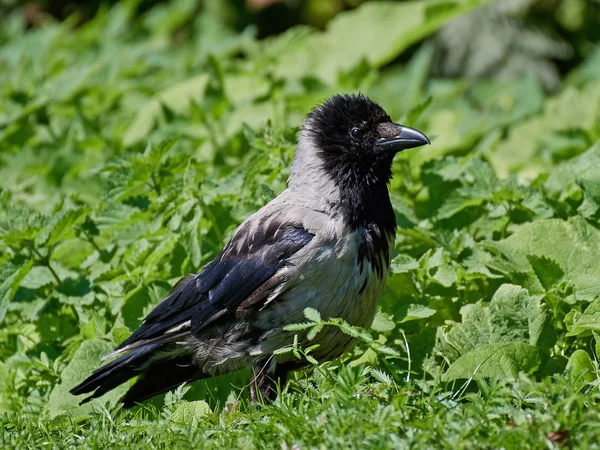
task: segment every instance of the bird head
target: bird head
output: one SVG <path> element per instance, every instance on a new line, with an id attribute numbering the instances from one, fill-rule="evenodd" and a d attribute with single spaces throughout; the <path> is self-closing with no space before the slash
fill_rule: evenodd
<path id="1" fill-rule="evenodd" d="M 309 153 L 312 158 L 317 158 L 327 174 L 338 176 L 364 174 L 370 179 L 376 179 L 387 182 L 391 174 L 391 165 L 394 157 L 398 152 L 430 143 L 429 139 L 418 130 L 394 123 L 382 107 L 361 94 L 335 95 L 316 107 L 308 114 L 301 132 L 298 147 L 300 153 Z"/>

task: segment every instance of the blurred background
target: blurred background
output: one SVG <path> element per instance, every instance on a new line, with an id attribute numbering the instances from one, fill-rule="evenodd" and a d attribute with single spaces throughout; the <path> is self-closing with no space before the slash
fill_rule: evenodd
<path id="1" fill-rule="evenodd" d="M 92 85 L 98 86 L 102 77 L 116 77 L 129 85 L 126 92 L 107 91 L 101 94 L 119 104 L 118 121 L 103 113 L 97 126 L 125 149 L 152 139 L 152 131 L 163 137 L 181 126 L 194 135 L 203 155 L 211 159 L 217 149 L 207 137 L 206 116 L 199 118 L 190 113 L 189 104 L 196 104 L 221 124 L 218 148 L 231 147 L 243 125 L 262 126 L 270 121 L 276 125 L 297 126 L 305 113 L 321 99 L 336 92 L 362 91 L 384 104 L 395 119 L 405 118 L 412 109 L 422 106 L 409 118 L 440 136 L 434 148 L 421 153 L 424 160 L 470 148 L 484 137 L 491 139 L 484 151 L 502 176 L 517 172 L 527 179 L 535 178 L 544 162 L 579 152 L 594 139 L 573 122 L 576 117 L 584 129 L 594 120 L 596 93 L 577 95 L 569 89 L 546 106 L 562 112 L 561 101 L 581 111 L 565 119 L 548 112 L 548 127 L 533 125 L 518 147 L 507 135 L 510 126 L 542 112 L 545 99 L 556 94 L 567 85 L 578 89 L 598 76 L 600 30 L 600 0 L 439 0 L 375 2 L 359 0 L 214 0 L 40 1 L 0 0 L 0 44 L 5 44 L 0 54 L 5 88 L 11 91 L 0 111 L 7 120 L 33 96 L 31 89 L 45 90 L 59 71 L 61 80 L 79 76 L 69 95 Z M 549 146 L 548 134 L 563 128 L 571 131 Z M 49 113 L 45 107 L 37 111 L 38 116 Z M 223 94 L 217 103 L 215 93 L 220 89 Z M 84 102 L 93 101 L 94 95 L 80 99 Z M 162 112 L 154 110 L 158 99 Z"/>
<path id="2" fill-rule="evenodd" d="M 509 77 L 527 70 L 534 69 L 548 88 L 557 88 L 558 77 L 579 63 L 589 50 L 588 46 L 600 40 L 600 29 L 598 25 L 599 3 L 595 0 L 498 0 L 485 2 L 486 7 L 448 25 L 434 38 L 436 50 L 443 59 L 434 69 L 433 74 L 443 76 L 470 76 Z M 253 35 L 260 39 L 279 34 L 297 25 L 307 25 L 323 30 L 338 14 L 356 9 L 370 0 L 195 0 L 165 1 L 140 0 L 135 2 L 132 13 L 139 17 L 151 10 L 177 9 L 178 18 L 171 17 L 170 31 L 181 39 L 193 32 L 192 28 L 199 16 L 206 12 L 230 30 L 240 32 L 251 26 Z M 18 10 L 27 27 L 38 27 L 49 21 L 69 19 L 80 25 L 93 18 L 99 10 L 115 4 L 118 0 L 90 1 L 49 0 L 44 1 L 2 0 L 0 6 L 3 16 Z M 470 59 L 479 61 L 465 64 L 465 55 L 473 53 Z M 395 0 L 400 3 L 406 0 Z"/>
<path id="3" fill-rule="evenodd" d="M 530 70 L 534 70 L 548 89 L 558 87 L 559 77 L 579 63 L 592 45 L 600 39 L 600 29 L 598 25 L 599 3 L 595 0 L 498 0 L 484 2 L 487 6 L 447 25 L 434 38 L 438 58 L 432 73 L 440 76 L 495 77 L 508 77 Z M 370 0 L 195 0 L 165 1 L 140 0 L 131 5 L 133 16 L 141 17 L 151 10 L 177 9 L 177 18 L 171 17 L 169 28 L 174 38 L 184 39 L 193 33 L 193 25 L 201 15 L 208 12 L 214 19 L 232 31 L 242 32 L 250 27 L 253 35 L 260 39 L 279 34 L 297 25 L 306 25 L 323 30 L 338 14 L 356 9 Z M 94 17 L 100 9 L 114 5 L 118 1 L 86 1 L 48 0 L 44 1 L 2 0 L 0 10 L 4 17 L 18 10 L 26 27 L 39 27 L 48 22 L 69 20 L 80 26 Z M 396 0 L 396 4 L 406 0 Z M 465 61 L 467 53 L 470 61 Z"/>

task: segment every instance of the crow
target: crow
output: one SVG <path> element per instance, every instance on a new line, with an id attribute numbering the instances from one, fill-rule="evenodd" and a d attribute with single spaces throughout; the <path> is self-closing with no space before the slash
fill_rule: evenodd
<path id="1" fill-rule="evenodd" d="M 334 327 L 325 327 L 310 342 L 304 334 L 284 329 L 288 325 L 303 322 L 305 308 L 315 308 L 324 319 L 341 318 L 352 325 L 366 327 L 372 323 L 383 291 L 394 246 L 396 223 L 388 191 L 394 157 L 398 152 L 431 143 L 424 134 L 412 128 L 393 123 L 382 107 L 360 94 L 333 96 L 314 108 L 307 116 L 300 132 L 287 189 L 241 224 L 219 254 L 197 274 L 185 276 L 144 320 L 141 326 L 105 358 L 117 358 L 100 367 L 70 392 L 75 395 L 90 394 L 83 402 L 102 395 L 134 377 L 138 378 L 121 400 L 128 407 L 185 383 L 250 367 L 253 371 L 250 388 L 252 401 L 275 398 L 277 382 L 283 384 L 289 372 L 306 364 L 289 353 L 275 353 L 279 349 L 291 345 L 297 333 L 300 345 L 319 345 L 311 355 L 321 362 L 337 358 L 351 345 L 353 338 Z"/>

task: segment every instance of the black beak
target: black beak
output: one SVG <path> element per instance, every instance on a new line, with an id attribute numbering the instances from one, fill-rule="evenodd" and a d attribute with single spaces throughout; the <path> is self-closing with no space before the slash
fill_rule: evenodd
<path id="1" fill-rule="evenodd" d="M 418 130 L 405 126 L 393 124 L 385 124 L 385 127 L 379 126 L 382 128 L 380 135 L 385 136 L 378 140 L 376 144 L 381 150 L 397 152 L 408 149 L 422 146 L 426 144 L 431 144 L 429 138 Z"/>

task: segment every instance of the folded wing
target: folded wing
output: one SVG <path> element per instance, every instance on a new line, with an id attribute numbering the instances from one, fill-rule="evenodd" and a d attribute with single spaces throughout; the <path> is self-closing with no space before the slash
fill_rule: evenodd
<path id="1" fill-rule="evenodd" d="M 198 274 L 185 277 L 176 284 L 169 295 L 145 318 L 140 328 L 121 344 L 108 357 L 121 355 L 119 358 L 99 368 L 86 380 L 71 390 L 74 395 L 95 392 L 87 400 L 101 395 L 136 375 L 142 375 L 126 396 L 127 403 L 132 404 L 189 380 L 200 378 L 201 374 L 193 366 L 192 358 L 176 347 L 176 342 L 187 335 L 199 333 L 212 325 L 236 321 L 238 316 L 261 306 L 263 297 L 280 283 L 275 274 L 287 263 L 289 258 L 311 242 L 314 236 L 300 225 L 290 222 L 282 222 L 272 219 L 249 221 L 240 227 L 219 255 Z M 165 384 L 164 370 L 157 370 L 167 364 L 169 359 L 180 363 L 173 366 L 169 383 Z M 181 364 L 183 358 L 187 364 Z M 141 395 L 131 395 L 137 392 Z"/>

